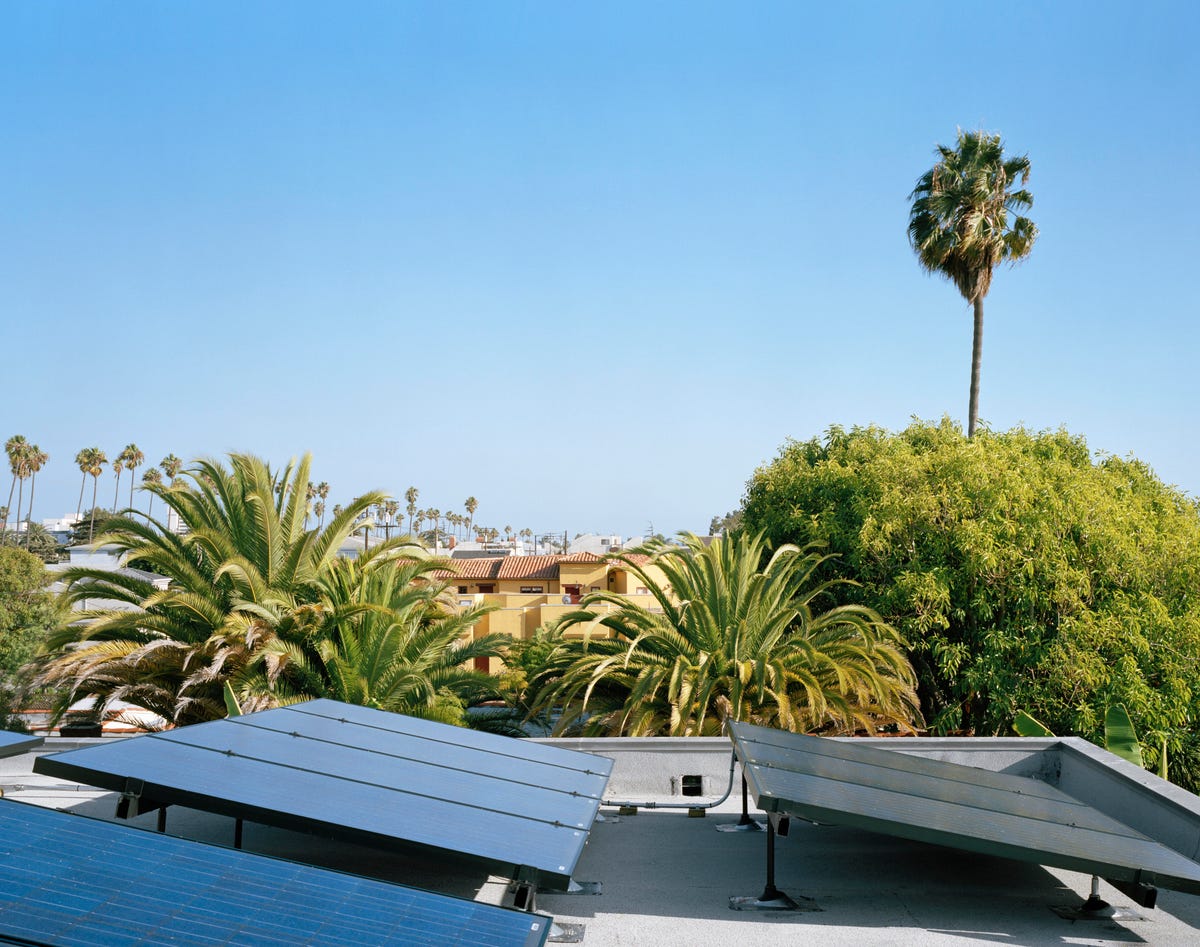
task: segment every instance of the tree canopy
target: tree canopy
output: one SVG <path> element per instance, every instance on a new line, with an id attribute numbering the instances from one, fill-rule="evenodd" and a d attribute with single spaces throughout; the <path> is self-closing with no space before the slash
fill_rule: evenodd
<path id="1" fill-rule="evenodd" d="M 1098 738 L 1107 706 L 1122 702 L 1150 744 L 1150 765 L 1155 763 L 1151 736 L 1168 734 L 1176 773 L 1195 781 L 1200 710 L 1200 596 L 1200 511 L 1195 500 L 1162 482 L 1142 462 L 1107 456 L 1093 458 L 1084 439 L 1063 430 L 1034 433 L 1022 428 L 968 438 L 945 419 L 939 424 L 916 422 L 896 435 L 878 428 L 830 429 L 823 438 L 787 443 L 773 462 L 757 471 L 748 485 L 743 513 L 748 527 L 763 530 L 773 543 L 825 541 L 860 585 L 838 587 L 842 600 L 866 603 L 898 627 L 910 645 L 925 713 L 936 730 L 1008 734 L 1017 711 L 1024 709 L 1058 732 Z"/>

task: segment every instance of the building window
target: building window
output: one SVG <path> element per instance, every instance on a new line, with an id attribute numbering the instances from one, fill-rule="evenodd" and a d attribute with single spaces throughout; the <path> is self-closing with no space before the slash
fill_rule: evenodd
<path id="1" fill-rule="evenodd" d="M 641 595 L 645 595 L 649 594 L 647 587 L 642 587 L 638 586 L 636 590 L 635 594 Z"/>
<path id="2" fill-rule="evenodd" d="M 544 586 L 520 586 L 520 592 L 527 594 L 544 593 Z"/>
<path id="3" fill-rule="evenodd" d="M 458 594 L 468 594 L 468 586 L 458 586 Z"/>

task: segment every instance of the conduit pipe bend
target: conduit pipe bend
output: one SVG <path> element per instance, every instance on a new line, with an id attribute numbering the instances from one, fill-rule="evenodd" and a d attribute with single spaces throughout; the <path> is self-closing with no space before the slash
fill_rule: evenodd
<path id="1" fill-rule="evenodd" d="M 733 788 L 735 766 L 737 762 L 736 752 L 731 752 L 728 783 L 724 794 L 717 799 L 709 802 L 673 803 L 653 801 L 625 801 L 609 799 L 601 799 L 601 805 L 613 807 L 643 808 L 652 809 L 675 809 L 706 810 L 719 805 L 728 799 Z"/>

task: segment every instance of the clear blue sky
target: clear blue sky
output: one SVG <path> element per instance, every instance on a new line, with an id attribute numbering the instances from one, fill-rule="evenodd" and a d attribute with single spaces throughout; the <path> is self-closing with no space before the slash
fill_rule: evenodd
<path id="1" fill-rule="evenodd" d="M 132 440 L 153 460 L 248 450 L 278 462 L 308 450 L 337 500 L 369 488 L 421 490 L 420 504 L 456 510 L 474 493 L 482 524 L 577 531 L 705 530 L 711 516 L 737 506 L 747 478 L 790 437 L 808 439 L 834 424 L 903 427 L 911 416 L 966 418 L 971 311 L 951 285 L 921 272 L 905 239 L 908 191 L 959 126 L 1001 132 L 1010 151 L 1029 153 L 1040 241 L 1026 264 L 999 272 L 987 300 L 980 416 L 995 429 L 1068 427 L 1097 451 L 1140 457 L 1168 481 L 1200 494 L 1197 276 L 1200 247 L 1200 18 L 1193 3 L 914 4 L 414 3 L 27 2 L 0 5 L 0 346 L 0 439 L 20 432 L 49 452 L 34 518 L 74 511 L 80 480 L 73 454 L 94 443 L 113 455 Z"/>

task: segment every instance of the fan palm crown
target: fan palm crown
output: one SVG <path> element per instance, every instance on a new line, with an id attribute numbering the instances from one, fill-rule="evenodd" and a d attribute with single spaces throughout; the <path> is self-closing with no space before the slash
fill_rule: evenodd
<path id="1" fill-rule="evenodd" d="M 938 145 L 938 162 L 920 178 L 909 196 L 912 203 L 906 233 L 923 269 L 948 277 L 974 310 L 974 321 L 968 433 L 972 437 L 977 425 L 983 318 L 983 300 L 989 290 L 995 268 L 1004 261 L 1015 264 L 1029 255 L 1038 235 L 1036 224 L 1018 212 L 1032 207 L 1033 197 L 1024 187 L 1030 175 L 1029 156 L 1005 157 L 1000 135 L 959 131 L 955 148 Z"/>

